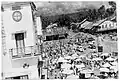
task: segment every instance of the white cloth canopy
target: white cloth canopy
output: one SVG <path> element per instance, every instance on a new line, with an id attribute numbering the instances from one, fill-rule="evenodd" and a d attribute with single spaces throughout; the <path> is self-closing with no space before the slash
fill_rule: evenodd
<path id="1" fill-rule="evenodd" d="M 72 55 L 73 58 L 77 58 L 78 57 L 77 53 L 76 53 Z"/>
<path id="2" fill-rule="evenodd" d="M 115 66 L 119 64 L 115 61 L 115 62 L 110 63 L 114 66 Z"/>
<path id="3" fill-rule="evenodd" d="M 110 67 L 111 66 L 108 62 L 102 65 L 104 67 Z"/>
<path id="4" fill-rule="evenodd" d="M 58 61 L 56 62 L 69 62 L 66 60 L 62 57 L 58 58 Z"/>
<path id="5" fill-rule="evenodd" d="M 62 63 L 61 68 L 67 68 L 65 69 L 70 68 L 71 68 L 71 64 L 69 64 L 65 63 L 67 64 L 63 64 Z"/>
<path id="6" fill-rule="evenodd" d="M 111 57 L 107 58 L 106 60 L 110 61 L 114 61 L 115 59 Z"/>
<path id="7" fill-rule="evenodd" d="M 92 53 L 92 55 L 99 55 L 96 53 Z"/>
<path id="8" fill-rule="evenodd" d="M 91 60 L 104 60 L 101 58 L 94 58 Z"/>
<path id="9" fill-rule="evenodd" d="M 105 72 L 109 72 L 109 69 L 107 68 L 100 68 L 100 71 Z"/>
<path id="10" fill-rule="evenodd" d="M 79 79 L 79 76 L 77 75 L 70 75 L 69 77 L 68 75 L 66 79 Z"/>
<path id="11" fill-rule="evenodd" d="M 93 73 L 93 71 L 89 70 L 82 70 L 81 73 Z"/>
<path id="12" fill-rule="evenodd" d="M 74 61 L 82 61 L 82 59 L 80 58 L 78 58 Z"/>
<path id="13" fill-rule="evenodd" d="M 74 65 L 78 68 L 81 68 L 86 66 L 82 63 L 83 64 L 78 65 Z"/>
<path id="14" fill-rule="evenodd" d="M 65 69 L 61 72 L 64 74 L 71 74 L 75 72 L 73 70 L 69 70 Z"/>
<path id="15" fill-rule="evenodd" d="M 66 56 L 63 58 L 68 59 L 72 59 L 72 57 L 70 56 Z"/>
<path id="16" fill-rule="evenodd" d="M 110 54 L 108 53 L 105 53 L 101 54 L 101 56 L 108 56 Z"/>

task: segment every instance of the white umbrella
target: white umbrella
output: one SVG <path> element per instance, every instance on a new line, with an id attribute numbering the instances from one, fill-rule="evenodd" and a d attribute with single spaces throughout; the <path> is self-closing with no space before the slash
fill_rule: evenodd
<path id="1" fill-rule="evenodd" d="M 61 68 L 71 68 L 71 64 L 69 64 L 65 63 L 67 64 L 63 64 L 62 63 Z"/>
<path id="2" fill-rule="evenodd" d="M 76 53 L 71 56 L 73 57 L 78 57 L 77 53 Z"/>
<path id="3" fill-rule="evenodd" d="M 82 63 L 81 65 L 74 65 L 78 68 L 81 68 L 86 66 Z"/>
<path id="4" fill-rule="evenodd" d="M 115 61 L 115 62 L 110 63 L 114 66 L 118 64 L 118 62 Z"/>
<path id="5" fill-rule="evenodd" d="M 80 58 L 78 58 L 74 61 L 82 61 L 82 59 Z"/>
<path id="6" fill-rule="evenodd" d="M 69 77 L 68 75 L 66 79 L 79 79 L 79 76 L 77 75 L 70 75 Z"/>
<path id="7" fill-rule="evenodd" d="M 70 56 L 66 56 L 63 58 L 68 59 L 72 59 L 72 57 Z"/>
<path id="8" fill-rule="evenodd" d="M 82 70 L 81 73 L 93 73 L 93 71 L 89 70 Z"/>
<path id="9" fill-rule="evenodd" d="M 79 65 L 81 65 L 81 67 L 85 67 L 85 65 L 83 63 Z"/>
<path id="10" fill-rule="evenodd" d="M 100 55 L 102 56 L 109 56 L 109 53 L 104 53 L 102 54 Z"/>
<path id="11" fill-rule="evenodd" d="M 111 66 L 108 62 L 103 65 L 101 66 L 106 67 L 110 67 Z"/>
<path id="12" fill-rule="evenodd" d="M 109 69 L 107 68 L 100 68 L 100 71 L 105 72 L 109 72 Z"/>
<path id="13" fill-rule="evenodd" d="M 71 74 L 75 72 L 73 70 L 69 70 L 65 69 L 61 72 L 64 74 Z"/>
<path id="14" fill-rule="evenodd" d="M 110 57 L 105 60 L 111 61 L 114 61 L 115 59 Z"/>
<path id="15" fill-rule="evenodd" d="M 62 57 L 60 57 L 57 62 L 69 62 L 66 60 Z"/>
<path id="16" fill-rule="evenodd" d="M 98 58 L 94 58 L 91 60 L 102 60 L 104 59 Z"/>
<path id="17" fill-rule="evenodd" d="M 96 53 L 92 53 L 92 55 L 99 55 Z"/>

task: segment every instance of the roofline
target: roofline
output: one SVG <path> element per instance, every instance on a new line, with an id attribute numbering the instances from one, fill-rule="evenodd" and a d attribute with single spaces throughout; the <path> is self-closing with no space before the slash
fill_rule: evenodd
<path id="1" fill-rule="evenodd" d="M 4 3 L 0 5 L 4 8 L 10 8 L 12 6 L 17 6 L 15 5 L 20 6 L 18 5 L 22 6 L 21 5 L 23 6 L 30 5 L 31 3 L 34 4 L 31 2 L 13 2 L 9 3 Z"/>

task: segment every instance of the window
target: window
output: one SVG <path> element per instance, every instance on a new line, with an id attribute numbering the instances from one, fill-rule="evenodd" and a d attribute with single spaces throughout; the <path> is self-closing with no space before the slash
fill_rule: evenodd
<path id="1" fill-rule="evenodd" d="M 102 25 L 102 30 L 104 27 L 104 25 Z"/>
<path id="2" fill-rule="evenodd" d="M 19 58 L 25 54 L 25 44 L 24 39 L 26 36 L 26 32 L 22 32 L 24 33 L 21 32 L 19 33 L 13 33 L 12 35 L 12 39 L 15 40 L 16 46 L 16 48 L 14 48 L 10 49 L 10 51 L 12 54 L 12 58 Z"/>
<path id="3" fill-rule="evenodd" d="M 109 28 L 111 28 L 111 24 L 109 24 Z"/>
<path id="4" fill-rule="evenodd" d="M 24 33 L 17 33 L 16 35 L 15 33 L 15 38 L 17 51 L 17 54 L 21 56 L 21 54 L 24 54 L 25 50 L 24 35 Z"/>
<path id="5" fill-rule="evenodd" d="M 12 56 L 12 58 L 20 58 L 22 56 L 31 56 L 31 54 L 32 50 L 31 52 L 32 47 L 31 46 L 26 48 L 25 45 L 24 39 L 27 37 L 26 31 L 22 30 L 23 31 L 17 31 L 17 33 L 12 33 L 12 40 L 14 40 L 16 45 L 16 47 L 9 50 Z"/>
<path id="6" fill-rule="evenodd" d="M 107 28 L 107 24 L 106 23 L 105 28 Z"/>

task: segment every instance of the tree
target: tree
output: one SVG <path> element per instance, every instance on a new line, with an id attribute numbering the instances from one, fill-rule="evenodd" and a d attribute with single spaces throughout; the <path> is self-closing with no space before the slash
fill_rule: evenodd
<path id="1" fill-rule="evenodd" d="M 113 14 L 114 14 L 114 9 L 113 8 L 109 8 L 105 11 L 109 14 L 109 16 Z"/>
<path id="2" fill-rule="evenodd" d="M 111 7 L 109 10 L 112 14 L 113 12 L 116 13 L 116 2 L 112 1 L 110 1 L 108 2 Z"/>
<path id="3" fill-rule="evenodd" d="M 102 20 L 103 15 L 104 17 L 105 11 L 105 6 L 103 4 L 98 10 L 98 12 Z"/>
<path id="4" fill-rule="evenodd" d="M 112 1 L 107 2 L 109 3 L 109 5 L 116 9 L 116 2 Z"/>
<path id="5" fill-rule="evenodd" d="M 62 15 L 58 18 L 59 19 L 55 21 L 58 23 L 58 26 L 68 26 L 66 27 L 70 26 L 71 18 L 68 16 L 64 14 Z"/>
<path id="6" fill-rule="evenodd" d="M 91 21 L 92 19 L 92 10 L 90 8 L 88 11 L 89 16 L 88 14 L 88 21 Z"/>

